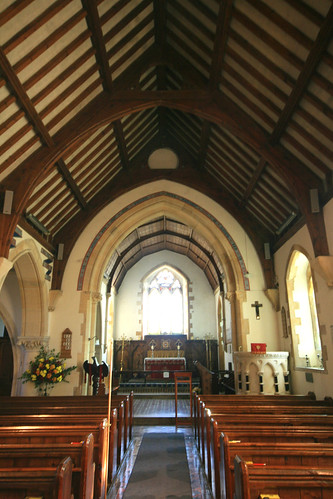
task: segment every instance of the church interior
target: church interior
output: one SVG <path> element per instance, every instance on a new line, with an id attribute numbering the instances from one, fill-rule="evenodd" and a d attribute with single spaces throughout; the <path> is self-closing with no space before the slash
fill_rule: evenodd
<path id="1" fill-rule="evenodd" d="M 92 411 L 104 429 L 89 439 L 74 433 L 95 463 L 87 467 L 87 481 L 76 477 L 75 457 L 62 461 L 60 484 L 70 489 L 69 497 L 129 497 L 146 472 L 134 470 L 157 445 L 153 440 L 154 427 L 162 442 L 166 433 L 192 469 L 202 471 L 203 486 L 191 475 L 182 497 L 258 497 L 259 489 L 243 490 L 243 472 L 251 485 L 252 470 L 242 458 L 244 450 L 237 450 L 231 476 L 221 471 L 221 449 L 231 456 L 238 434 L 224 430 L 233 409 L 268 424 L 282 425 L 288 415 L 288 426 L 305 424 L 308 432 L 321 431 L 311 442 L 327 446 L 326 453 L 333 452 L 332 389 L 333 356 L 333 0 L 1 0 L 0 11 L 0 373 L 0 490 L 11 485 L 1 483 L 1 446 L 19 444 L 5 439 L 11 425 L 39 425 L 63 424 L 65 434 L 70 424 L 87 425 Z M 93 449 L 104 430 L 107 442 L 98 466 Z M 127 493 L 120 485 L 120 471 L 128 473 L 128 459 L 134 462 Z M 327 495 L 333 494 L 333 461 L 325 466 Z M 273 497 L 296 497 L 295 490 L 286 492 L 273 486 L 265 491 Z M 297 440 L 295 436 L 282 437 L 311 453 L 310 443 Z M 160 461 L 178 467 L 161 454 Z"/>

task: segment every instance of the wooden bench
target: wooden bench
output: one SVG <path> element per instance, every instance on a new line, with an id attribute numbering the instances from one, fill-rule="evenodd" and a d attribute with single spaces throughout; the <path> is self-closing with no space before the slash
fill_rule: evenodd
<path id="1" fill-rule="evenodd" d="M 194 409 L 193 423 L 195 438 L 197 439 L 199 451 L 201 446 L 201 433 L 200 431 L 203 423 L 202 418 L 203 411 L 202 406 L 203 404 L 209 408 L 212 407 L 217 407 L 221 408 L 221 413 L 223 407 L 235 407 L 236 409 L 241 405 L 246 405 L 250 407 L 259 407 L 268 405 L 281 406 L 296 406 L 301 407 L 303 406 L 314 407 L 318 406 L 323 408 L 333 406 L 333 398 L 327 397 L 323 400 L 318 401 L 309 395 L 305 396 L 299 395 L 284 395 L 282 396 L 270 395 L 207 395 L 195 394 L 194 397 L 193 409 Z"/>
<path id="2" fill-rule="evenodd" d="M 230 440 L 227 434 L 222 433 L 220 436 L 220 485 L 221 497 L 224 499 L 233 497 L 234 493 L 234 460 L 237 455 L 248 463 L 253 462 L 261 465 L 278 466 L 284 465 L 316 467 L 328 467 L 333 469 L 333 444 L 313 443 L 305 442 L 291 443 L 286 441 L 282 443 L 254 442 L 243 442 L 239 440 Z"/>
<path id="3" fill-rule="evenodd" d="M 307 497 L 314 499 L 321 499 L 333 497 L 333 469 L 310 467 L 278 466 L 257 466 L 248 464 L 237 455 L 234 460 L 235 476 L 235 494 L 234 499 L 255 499 L 275 494 L 284 499 L 291 499 Z"/>
<path id="4" fill-rule="evenodd" d="M 95 464 L 93 459 L 94 445 L 93 434 L 88 434 L 82 442 L 63 444 L 8 444 L 0 444 L 0 468 L 25 468 L 54 467 L 66 456 L 70 457 L 72 461 L 72 491 L 73 497 L 83 499 L 93 499 L 94 487 Z"/>
<path id="5" fill-rule="evenodd" d="M 104 419 L 103 415 L 95 414 L 86 414 L 82 415 L 68 414 L 64 413 L 54 414 L 39 414 L 5 415 L 0 415 L 0 427 L 8 425 L 9 421 L 11 426 L 24 426 L 45 425 L 49 426 L 54 425 L 68 426 L 97 424 Z M 113 422 L 111 422 L 110 431 L 113 434 L 109 437 L 118 443 L 115 450 L 117 458 L 117 466 L 119 466 L 126 450 L 128 444 L 127 439 L 127 434 L 124 428 L 123 405 L 119 410 L 114 409 L 112 413 Z M 116 414 L 116 418 L 114 419 L 114 414 Z"/>
<path id="6" fill-rule="evenodd" d="M 293 442 L 297 443 L 316 442 L 328 444 L 333 444 L 333 428 L 317 426 L 295 426 L 291 427 L 283 426 L 271 426 L 262 428 L 260 425 L 245 425 L 242 427 L 224 424 L 220 424 L 211 417 L 211 435 L 212 435 L 208 457 L 211 474 L 207 475 L 214 491 L 216 499 L 220 497 L 220 483 L 221 479 L 220 474 L 220 436 L 223 432 L 228 435 L 229 440 L 245 442 L 270 443 L 285 442 L 289 443 Z"/>
<path id="7" fill-rule="evenodd" d="M 72 462 L 70 457 L 63 458 L 57 467 L 23 468 L 14 468 L 10 467 L 0 468 L 0 497 L 6 499 L 25 499 L 41 497 L 44 499 L 70 499 L 73 497 L 71 492 L 72 472 Z"/>
<path id="8" fill-rule="evenodd" d="M 273 408 L 277 411 L 279 407 L 285 407 L 285 413 L 288 407 L 292 410 L 293 407 L 298 407 L 300 412 L 304 406 L 304 413 L 310 413 L 314 410 L 320 413 L 333 414 L 333 409 L 330 398 L 320 401 L 314 400 L 307 396 L 253 396 L 237 395 L 233 396 L 229 395 L 212 395 L 208 396 L 196 395 L 194 398 L 194 416 L 193 421 L 195 436 L 198 440 L 198 445 L 200 449 L 200 430 L 202 426 L 204 407 L 210 408 L 211 412 L 215 412 L 234 411 L 239 412 L 240 406 L 244 407 L 244 411 L 252 410 L 255 407 L 270 407 L 267 412 Z"/>
<path id="9" fill-rule="evenodd" d="M 21 414 L 31 415 L 35 414 L 39 416 L 55 414 L 62 415 L 68 415 L 68 421 L 70 421 L 69 416 L 73 414 L 81 415 L 94 414 L 99 414 L 105 417 L 108 415 L 108 397 L 97 397 L 77 396 L 71 397 L 67 396 L 58 396 L 54 397 L 0 397 L 0 424 L 7 424 L 8 420 L 6 420 L 5 415 L 13 415 L 17 416 Z M 132 438 L 133 414 L 133 391 L 131 394 L 120 396 L 112 395 L 111 404 L 111 410 L 117 409 L 118 425 L 118 465 L 119 465 L 125 453 Z"/>
<path id="10" fill-rule="evenodd" d="M 297 407 L 291 408 L 287 408 L 285 414 L 281 407 L 274 410 L 270 405 L 270 413 L 266 413 L 267 407 L 253 407 L 252 409 L 244 410 L 243 406 L 228 412 L 213 412 L 202 405 L 202 414 L 200 418 L 200 424 L 198 428 L 198 433 L 200 437 L 200 448 L 202 460 L 206 468 L 206 471 L 209 477 L 210 472 L 209 467 L 209 453 L 211 437 L 211 428 L 210 421 L 212 417 L 216 422 L 222 426 L 236 426 L 240 427 L 246 425 L 274 426 L 279 425 L 290 426 L 327 426 L 333 428 L 333 415 L 307 413 L 308 414 L 302 414 Z"/>
<path id="11" fill-rule="evenodd" d="M 51 446 L 59 443 L 64 443 L 79 442 L 85 439 L 86 435 L 91 433 L 94 438 L 95 488 L 95 498 L 104 497 L 107 489 L 108 476 L 107 475 L 107 467 L 108 437 L 107 420 L 103 419 L 100 423 L 95 425 L 75 426 L 14 426 L 0 427 L 0 443 L 3 444 L 48 444 Z"/>

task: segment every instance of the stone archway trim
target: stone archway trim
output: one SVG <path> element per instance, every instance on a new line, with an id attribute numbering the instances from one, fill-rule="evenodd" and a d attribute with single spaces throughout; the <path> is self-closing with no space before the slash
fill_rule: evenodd
<path id="1" fill-rule="evenodd" d="M 229 243 L 238 263 L 242 277 L 245 291 L 250 291 L 250 284 L 245 263 L 241 253 L 235 241 L 225 227 L 211 214 L 206 210 L 192 201 L 189 200 L 179 195 L 164 191 L 153 193 L 136 200 L 126 206 L 107 221 L 95 236 L 88 249 L 84 257 L 80 270 L 78 278 L 77 289 L 80 292 L 83 288 L 83 284 L 87 267 L 92 253 L 102 237 L 119 218 L 127 212 L 145 202 L 162 196 L 172 198 L 184 203 L 198 211 L 199 211 L 212 222 L 225 237 Z"/>

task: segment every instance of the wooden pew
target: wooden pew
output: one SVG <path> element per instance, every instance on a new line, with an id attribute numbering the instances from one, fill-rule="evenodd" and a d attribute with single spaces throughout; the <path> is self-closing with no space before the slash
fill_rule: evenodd
<path id="1" fill-rule="evenodd" d="M 255 499 L 275 494 L 284 499 L 292 499 L 304 497 L 311 497 L 311 499 L 321 499 L 333 497 L 333 469 L 311 467 L 277 466 L 261 466 L 249 465 L 237 455 L 234 460 L 235 476 L 235 494 L 234 499 Z"/>
<path id="2" fill-rule="evenodd" d="M 285 395 L 281 396 L 269 395 L 211 395 L 196 395 L 194 397 L 194 416 L 193 421 L 195 436 L 197 438 L 199 450 L 201 445 L 201 437 L 200 433 L 202 421 L 202 407 L 203 403 L 207 408 L 231 408 L 237 408 L 241 406 L 255 407 L 270 406 L 302 407 L 306 406 L 309 411 L 314 407 L 322 408 L 318 410 L 325 411 L 326 407 L 330 412 L 332 405 L 332 398 L 327 397 L 323 400 L 314 400 L 311 396 Z M 219 410 L 218 412 L 223 412 Z"/>
<path id="3" fill-rule="evenodd" d="M 0 415 L 0 427 L 5 426 L 9 421 L 11 426 L 54 426 L 72 426 L 79 425 L 83 426 L 92 425 L 96 426 L 102 421 L 106 419 L 101 416 L 88 414 L 86 415 L 75 415 L 71 414 L 67 415 L 43 414 L 36 415 L 38 414 L 28 415 L 25 414 L 16 416 L 17 415 L 6 416 Z M 115 408 L 111 414 L 111 419 L 109 433 L 109 453 L 108 457 L 109 471 L 108 476 L 110 482 L 115 475 L 121 461 L 122 452 L 121 445 L 121 440 L 122 432 L 118 433 L 119 424 L 117 427 L 117 411 Z M 98 475 L 98 471 L 95 479 L 99 479 Z"/>
<path id="4" fill-rule="evenodd" d="M 107 466 L 108 438 L 107 419 L 103 419 L 99 424 L 80 426 L 79 425 L 73 426 L 14 426 L 0 427 L 0 443 L 5 444 L 23 444 L 27 443 L 36 444 L 48 444 L 51 446 L 57 443 L 64 443 L 79 442 L 84 439 L 86 435 L 91 433 L 94 438 L 95 485 L 95 493 L 94 498 L 104 497 L 107 489 Z"/>
<path id="5" fill-rule="evenodd" d="M 63 415 L 80 414 L 84 415 L 89 414 L 100 414 L 106 417 L 108 412 L 108 397 L 74 396 L 52 396 L 50 397 L 0 397 L 0 415 L 4 415 L 35 414 L 39 415 L 50 414 L 59 414 Z M 128 447 L 129 443 L 132 438 L 133 414 L 133 391 L 129 394 L 123 395 L 112 395 L 111 400 L 111 410 L 117 408 L 118 424 L 118 465 L 119 465 Z"/>
<path id="6" fill-rule="evenodd" d="M 28 468 L 12 468 L 10 467 L 0 468 L 0 497 L 4 499 L 23 499 L 31 497 L 43 497 L 43 499 L 71 499 L 72 463 L 71 458 L 65 457 L 56 468 L 52 467 Z"/>
<path id="7" fill-rule="evenodd" d="M 197 440 L 199 451 L 201 446 L 201 435 L 200 431 L 202 423 L 202 411 L 201 407 L 203 403 L 208 407 L 220 406 L 223 407 L 238 407 L 241 405 L 247 405 L 251 407 L 259 407 L 267 405 L 282 406 L 295 406 L 300 407 L 304 406 L 313 407 L 328 407 L 333 405 L 333 401 L 331 397 L 327 397 L 323 400 L 315 400 L 312 395 L 282 395 L 278 396 L 274 395 L 201 395 L 195 394 L 194 397 L 193 409 L 194 414 L 193 419 L 194 433 Z"/>
<path id="8" fill-rule="evenodd" d="M 220 483 L 221 497 L 224 499 L 233 497 L 234 493 L 234 460 L 237 455 L 247 462 L 254 462 L 263 465 L 275 466 L 276 465 L 319 467 L 327 468 L 328 467 L 333 469 L 333 444 L 313 443 L 305 442 L 291 443 L 286 441 L 282 443 L 254 442 L 242 442 L 238 440 L 230 440 L 227 434 L 222 433 L 220 436 Z"/>
<path id="9" fill-rule="evenodd" d="M 252 407 L 246 406 L 240 406 L 236 408 L 224 408 L 218 411 L 218 408 L 207 409 L 204 403 L 201 403 L 201 411 L 199 421 L 200 449 L 201 457 L 209 480 L 210 478 L 210 453 L 211 431 L 210 419 L 213 417 L 215 421 L 222 425 L 233 426 L 252 425 L 271 426 L 281 425 L 290 426 L 312 425 L 333 427 L 333 415 L 319 412 L 317 415 L 316 411 L 321 411 L 322 408 L 314 408 L 313 412 L 302 413 L 302 408 L 296 406 L 292 407 L 280 406 L 275 407 L 271 405 L 267 406 Z M 332 408 L 326 408 L 331 411 Z"/>
<path id="10" fill-rule="evenodd" d="M 210 481 L 216 498 L 219 498 L 221 493 L 220 488 L 221 477 L 220 476 L 220 437 L 221 433 L 227 434 L 230 440 L 245 442 L 270 443 L 285 442 L 289 443 L 294 442 L 298 443 L 317 442 L 328 444 L 333 444 L 333 429 L 329 427 L 313 426 L 295 426 L 291 427 L 283 426 L 269 426 L 264 428 L 259 425 L 230 426 L 218 424 L 212 417 L 210 422 L 211 428 L 211 434 L 210 451 L 209 455 L 211 474 Z"/>
<path id="11" fill-rule="evenodd" d="M 83 499 L 93 499 L 95 467 L 93 458 L 94 446 L 93 434 L 88 434 L 82 442 L 63 444 L 8 444 L 0 444 L 0 468 L 25 468 L 54 467 L 66 456 L 70 457 L 72 461 L 72 489 L 73 497 Z"/>

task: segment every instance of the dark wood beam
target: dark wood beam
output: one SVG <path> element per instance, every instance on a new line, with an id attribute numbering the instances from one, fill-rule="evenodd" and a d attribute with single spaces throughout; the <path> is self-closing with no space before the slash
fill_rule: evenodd
<path id="1" fill-rule="evenodd" d="M 210 134 L 211 126 L 211 125 L 208 121 L 204 121 L 202 127 L 200 141 L 199 153 L 197 163 L 200 169 L 204 167 L 204 165 L 208 147 Z"/>
<path id="2" fill-rule="evenodd" d="M 28 121 L 32 123 L 36 132 L 44 144 L 48 146 L 52 145 L 52 139 L 51 139 L 47 129 L 41 119 L 12 67 L 9 62 L 2 48 L 0 46 L 0 68 L 12 90 L 14 91 L 19 106 L 22 107 L 27 117 Z"/>
<path id="3" fill-rule="evenodd" d="M 91 32 L 91 36 L 92 44 L 96 51 L 96 59 L 99 66 L 99 70 L 103 81 L 103 86 L 105 90 L 111 92 L 112 90 L 112 81 L 106 49 L 101 25 L 100 18 L 98 11 L 97 0 L 81 0 L 83 7 L 87 13 L 86 22 L 87 20 L 88 27 Z"/>
<path id="4" fill-rule="evenodd" d="M 160 49 L 162 51 L 164 50 L 166 43 L 166 0 L 153 0 L 154 19 L 154 23 L 155 43 Z"/>
<path id="5" fill-rule="evenodd" d="M 326 50 L 329 43 L 331 42 L 333 34 L 333 3 L 323 23 L 315 41 L 310 51 L 306 61 L 288 98 L 287 102 L 271 135 L 270 141 L 273 145 L 278 142 L 298 104 L 309 84 L 309 82 L 319 63 L 323 54 Z"/>
<path id="6" fill-rule="evenodd" d="M 165 179 L 177 182 L 197 190 L 205 194 L 226 208 L 236 219 L 248 234 L 258 252 L 264 266 L 263 244 L 270 240 L 270 234 L 259 227 L 256 220 L 252 220 L 250 215 L 239 209 L 229 195 L 227 191 L 223 191 L 217 184 L 214 178 L 203 171 L 194 170 L 192 167 L 183 167 L 177 170 L 167 171 L 158 170 L 142 169 L 139 177 L 134 169 L 120 172 L 114 179 L 99 192 L 99 196 L 93 199 L 88 208 L 84 214 L 79 214 L 70 221 L 65 228 L 59 231 L 54 242 L 65 242 L 66 251 L 63 262 L 57 262 L 57 270 L 54 274 L 54 281 L 51 286 L 55 289 L 59 289 L 66 262 L 72 248 L 79 235 L 84 229 L 88 222 L 93 219 L 102 208 L 119 196 L 135 188 L 157 180 Z M 267 287 L 271 287 L 274 279 L 272 268 L 272 274 L 266 273 L 267 283 Z"/>
<path id="7" fill-rule="evenodd" d="M 127 151 L 126 142 L 124 137 L 123 128 L 121 123 L 119 119 L 113 123 L 114 128 L 114 132 L 116 139 L 119 151 L 119 153 L 121 161 L 123 168 L 128 169 L 129 167 L 129 159 Z"/>
<path id="8" fill-rule="evenodd" d="M 213 53 L 211 69 L 210 73 L 209 86 L 210 89 L 214 89 L 217 88 L 220 81 L 223 61 L 225 56 L 226 47 L 228 36 L 228 32 L 230 24 L 232 11 L 233 7 L 233 0 L 225 0 L 220 3 L 218 18 L 216 22 L 216 29 Z"/>
<path id="9" fill-rule="evenodd" d="M 264 170 L 266 163 L 266 162 L 262 157 L 259 161 L 259 162 L 247 187 L 242 200 L 241 202 L 241 206 L 245 206 L 255 187 L 260 177 Z"/>
<path id="10" fill-rule="evenodd" d="M 282 176 L 289 186 L 302 212 L 306 217 L 316 256 L 329 254 L 324 223 L 321 214 L 311 214 L 309 195 L 309 188 L 321 187 L 319 179 L 298 160 L 281 146 L 273 146 L 269 144 L 269 137 L 253 120 L 246 115 L 228 99 L 219 93 L 211 94 L 200 91 L 183 91 L 129 92 L 119 92 L 111 98 L 109 94 L 102 94 L 96 98 L 81 112 L 56 133 L 54 139 L 56 146 L 40 149 L 24 162 L 11 174 L 5 179 L 2 188 L 15 191 L 13 209 L 14 213 L 20 214 L 28 201 L 30 193 L 38 180 L 42 169 L 45 174 L 63 154 L 75 148 L 76 142 L 102 126 L 122 118 L 128 114 L 158 106 L 164 106 L 190 113 L 226 128 L 249 145 Z M 16 220 L 6 221 L 5 225 L 12 235 L 16 225 Z"/>
<path id="11" fill-rule="evenodd" d="M 17 98 L 19 104 L 23 109 L 29 121 L 32 122 L 36 132 L 47 147 L 55 145 L 47 129 L 27 94 L 24 88 L 10 64 L 2 49 L 0 47 L 0 66 Z M 64 162 L 61 158 L 58 159 L 57 166 L 59 171 L 70 189 L 82 208 L 85 208 L 86 203 L 81 193 L 73 179 Z"/>
<path id="12" fill-rule="evenodd" d="M 84 198 L 84 197 L 81 192 L 73 178 L 66 165 L 63 159 L 59 159 L 56 164 L 59 171 L 68 186 L 70 190 L 74 195 L 79 204 L 82 209 L 86 209 L 87 203 Z"/>

